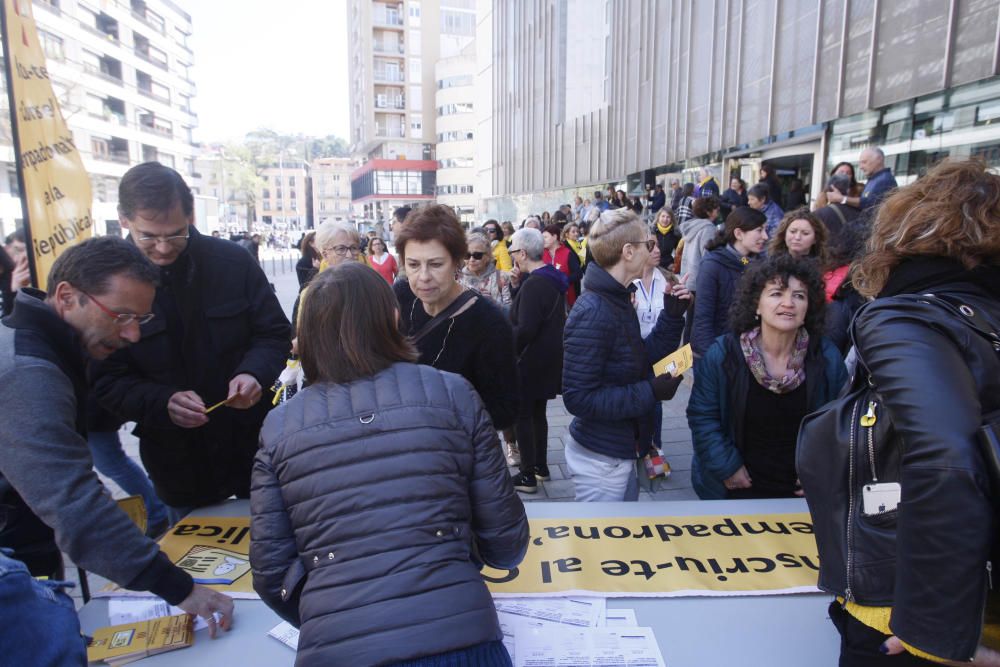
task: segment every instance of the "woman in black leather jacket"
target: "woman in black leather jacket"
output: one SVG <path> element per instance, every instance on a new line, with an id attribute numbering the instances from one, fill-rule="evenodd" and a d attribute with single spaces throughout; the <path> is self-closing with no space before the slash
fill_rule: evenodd
<path id="1" fill-rule="evenodd" d="M 860 373 L 867 371 L 878 402 L 859 422 L 877 437 L 860 443 L 851 457 L 827 438 L 809 436 L 808 417 L 799 441 L 798 470 L 814 520 L 821 562 L 820 587 L 839 596 L 829 612 L 843 639 L 840 666 L 927 664 L 1000 664 L 1000 655 L 984 645 L 984 618 L 996 530 L 996 489 L 992 490 L 977 433 L 1000 416 L 1000 353 L 964 319 L 974 317 L 994 331 L 1000 331 L 1000 177 L 989 173 L 981 161 L 940 163 L 918 181 L 895 192 L 881 206 L 855 281 L 861 293 L 876 300 L 860 311 L 853 328 Z M 864 501 L 874 499 L 873 486 L 884 506 Z"/>

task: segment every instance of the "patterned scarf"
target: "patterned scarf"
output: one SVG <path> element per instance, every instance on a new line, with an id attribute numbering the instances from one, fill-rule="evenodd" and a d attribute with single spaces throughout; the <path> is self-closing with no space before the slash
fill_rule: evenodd
<path id="1" fill-rule="evenodd" d="M 771 376 L 766 367 L 761 349 L 761 328 L 757 327 L 740 335 L 740 344 L 747 364 L 756 381 L 764 388 L 776 394 L 783 394 L 793 391 L 801 385 L 805 378 L 805 357 L 809 342 L 809 335 L 804 327 L 800 327 L 796 336 L 793 353 L 788 363 L 788 370 L 783 376 L 776 378 Z"/>

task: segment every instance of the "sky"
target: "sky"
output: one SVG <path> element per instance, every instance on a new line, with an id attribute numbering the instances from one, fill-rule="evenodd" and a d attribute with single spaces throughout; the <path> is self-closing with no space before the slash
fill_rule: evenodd
<path id="1" fill-rule="evenodd" d="M 240 139 L 250 130 L 266 127 L 282 133 L 321 136 L 335 134 L 347 139 L 350 132 L 349 103 L 347 15 L 346 0 L 174 0 L 192 16 L 193 32 L 189 42 L 194 53 L 193 77 L 198 89 L 192 104 L 200 120 L 195 132 L 195 141 L 210 142 Z"/>

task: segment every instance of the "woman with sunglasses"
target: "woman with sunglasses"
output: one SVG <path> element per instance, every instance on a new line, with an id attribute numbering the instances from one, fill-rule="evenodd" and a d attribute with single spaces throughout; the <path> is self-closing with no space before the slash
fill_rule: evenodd
<path id="1" fill-rule="evenodd" d="M 395 259 L 387 250 L 385 242 L 380 237 L 373 237 L 369 243 L 369 253 L 366 262 L 392 286 L 398 273 L 398 265 Z"/>
<path id="2" fill-rule="evenodd" d="M 502 271 L 509 271 L 514 267 L 508 249 L 509 243 L 505 241 L 505 234 L 499 223 L 493 219 L 487 221 L 483 228 L 485 234 L 489 241 L 494 262 L 496 268 Z"/>
<path id="3" fill-rule="evenodd" d="M 458 280 L 464 287 L 477 293 L 490 300 L 506 314 L 510 310 L 512 301 L 510 272 L 496 269 L 490 249 L 490 241 L 483 232 L 473 231 L 467 235 L 468 252 L 466 254 L 466 261 Z M 511 426 L 502 430 L 505 447 L 505 455 L 510 465 L 520 465 L 520 453 L 515 428 Z"/>

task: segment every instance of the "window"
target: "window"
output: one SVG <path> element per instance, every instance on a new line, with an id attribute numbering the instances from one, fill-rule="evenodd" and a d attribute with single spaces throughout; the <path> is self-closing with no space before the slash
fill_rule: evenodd
<path id="1" fill-rule="evenodd" d="M 294 176 L 290 176 L 288 180 L 288 184 L 291 188 L 295 186 L 295 176 L 293 175 Z M 294 197 L 294 189 L 292 192 L 292 197 Z"/>
<path id="2" fill-rule="evenodd" d="M 16 170 L 8 170 L 8 180 L 9 190 L 10 194 L 14 197 L 19 197 L 20 193 L 19 184 Z"/>
<path id="3" fill-rule="evenodd" d="M 473 113 L 473 103 L 455 103 L 453 104 L 447 104 L 437 108 L 437 112 L 438 116 L 444 116 L 462 113 Z"/>
<path id="4" fill-rule="evenodd" d="M 449 131 L 442 133 L 438 133 L 437 138 L 437 143 L 443 143 L 455 141 L 473 140 L 473 131 Z"/>
<path id="5" fill-rule="evenodd" d="M 53 60 L 61 61 L 65 60 L 65 55 L 63 41 L 61 38 L 54 35 L 43 30 L 39 30 L 38 33 L 40 42 L 47 58 Z"/>
<path id="6" fill-rule="evenodd" d="M 91 137 L 91 149 L 93 157 L 99 159 L 107 159 L 110 155 L 110 145 L 107 139 Z"/>
<path id="7" fill-rule="evenodd" d="M 473 77 L 470 75 L 448 77 L 438 81 L 438 90 L 454 87 L 461 87 L 473 85 Z"/>
<path id="8" fill-rule="evenodd" d="M 440 12 L 441 23 L 440 26 L 442 34 L 469 36 L 475 36 L 475 12 L 460 12 L 443 9 Z"/>

